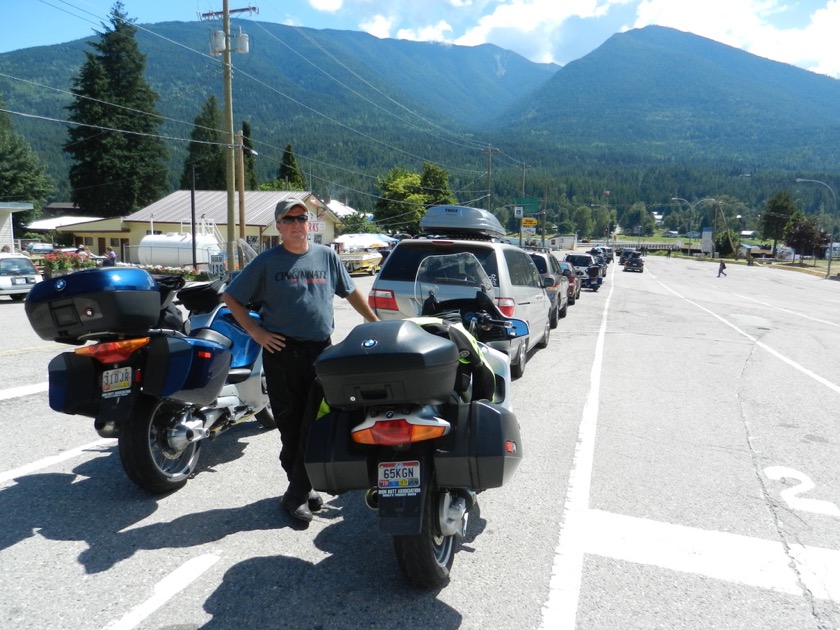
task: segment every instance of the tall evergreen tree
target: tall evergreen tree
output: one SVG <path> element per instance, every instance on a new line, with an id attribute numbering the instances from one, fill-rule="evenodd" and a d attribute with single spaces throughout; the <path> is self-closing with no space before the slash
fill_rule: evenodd
<path id="1" fill-rule="evenodd" d="M 161 120 L 155 109 L 157 94 L 151 90 L 143 77 L 147 57 L 140 51 L 135 38 L 136 29 L 124 11 L 122 1 L 113 5 L 110 15 L 110 27 L 104 24 L 98 41 L 91 42 L 92 51 L 85 51 L 86 60 L 73 82 L 74 101 L 69 107 L 69 119 L 79 125 L 69 129 L 69 141 L 63 146 L 74 162 L 70 169 L 71 197 L 76 204 L 87 211 L 107 217 L 126 214 L 158 199 L 167 189 L 166 147 L 158 135 Z"/>
<path id="2" fill-rule="evenodd" d="M 21 202 L 32 203 L 35 208 L 31 211 L 13 213 L 13 223 L 16 234 L 21 232 L 23 226 L 39 214 L 39 207 L 53 189 L 53 185 L 46 173 L 45 167 L 27 143 L 24 138 L 14 131 L 9 117 L 0 111 L 0 202 Z M 4 106 L 2 96 L 0 96 L 0 109 Z"/>
<path id="3" fill-rule="evenodd" d="M 306 187 L 304 177 L 297 164 L 291 144 L 289 144 L 285 147 L 278 172 L 278 180 L 281 186 L 288 190 L 305 190 Z"/>
<path id="4" fill-rule="evenodd" d="M 773 240 L 773 255 L 776 253 L 777 242 L 785 237 L 785 229 L 787 225 L 796 214 L 800 212 L 789 191 L 785 189 L 776 192 L 766 202 L 764 211 L 761 215 L 760 228 L 763 238 Z"/>
<path id="5" fill-rule="evenodd" d="M 190 189 L 192 185 L 192 171 L 195 166 L 195 189 L 200 190 L 226 190 L 226 155 L 225 134 L 223 130 L 222 113 L 219 108 L 216 96 L 211 94 L 205 102 L 200 113 L 195 118 L 189 146 L 180 183 L 180 189 Z"/>

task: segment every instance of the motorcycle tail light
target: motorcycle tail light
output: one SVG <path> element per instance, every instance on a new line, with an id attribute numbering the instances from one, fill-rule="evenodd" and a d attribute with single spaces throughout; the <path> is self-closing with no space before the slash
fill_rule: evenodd
<path id="1" fill-rule="evenodd" d="M 442 425 L 420 425 L 412 424 L 403 419 L 380 420 L 367 427 L 352 431 L 352 441 L 362 444 L 388 446 L 394 446 L 438 438 L 445 435 L 447 427 Z"/>
<path id="2" fill-rule="evenodd" d="M 105 342 L 83 347 L 75 350 L 75 354 L 92 358 L 104 364 L 125 362 L 133 352 L 149 344 L 151 340 L 149 337 L 109 342 Z"/>
<path id="3" fill-rule="evenodd" d="M 515 312 L 516 304 L 515 300 L 512 298 L 507 298 L 503 297 L 501 298 L 497 298 L 497 305 L 502 314 L 506 317 L 513 317 Z"/>
<path id="4" fill-rule="evenodd" d="M 400 311 L 393 291 L 382 289 L 372 289 L 368 297 L 369 306 L 375 311 L 380 310 Z"/>

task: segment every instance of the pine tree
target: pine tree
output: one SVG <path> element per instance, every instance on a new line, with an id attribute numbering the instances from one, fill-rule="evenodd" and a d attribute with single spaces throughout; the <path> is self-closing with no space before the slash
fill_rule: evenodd
<path id="1" fill-rule="evenodd" d="M 0 111 L 0 202 L 22 202 L 31 203 L 36 207 L 31 211 L 13 213 L 13 223 L 15 231 L 19 232 L 23 226 L 39 214 L 39 208 L 53 189 L 53 185 L 46 173 L 45 167 L 22 136 L 14 132 L 8 116 Z M 4 106 L 2 98 L 0 96 L 0 109 Z"/>
<path id="2" fill-rule="evenodd" d="M 305 182 L 302 173 L 297 165 L 291 143 L 285 147 L 278 172 L 278 180 L 282 188 L 289 190 L 305 190 Z"/>
<path id="3" fill-rule="evenodd" d="M 110 27 L 104 24 L 98 40 L 89 44 L 94 50 L 85 52 L 86 59 L 73 83 L 74 102 L 69 106 L 70 120 L 79 124 L 69 129 L 69 141 L 63 146 L 74 162 L 70 170 L 71 196 L 76 205 L 88 212 L 106 217 L 124 215 L 159 199 L 168 189 L 165 145 L 158 135 L 161 120 L 155 109 L 157 94 L 151 90 L 143 77 L 147 57 L 140 52 L 135 38 L 136 30 L 124 11 L 122 2 L 115 2 L 110 14 Z"/>
<path id="4" fill-rule="evenodd" d="M 215 95 L 210 95 L 205 102 L 200 113 L 196 116 L 186 159 L 180 183 L 180 189 L 191 189 L 193 166 L 195 170 L 195 190 L 226 190 L 226 157 L 225 134 L 223 130 L 222 113 L 218 106 L 218 101 Z"/>

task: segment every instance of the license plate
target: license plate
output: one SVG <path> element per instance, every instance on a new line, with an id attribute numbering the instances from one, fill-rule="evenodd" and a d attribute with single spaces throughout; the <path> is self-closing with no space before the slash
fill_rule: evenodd
<path id="1" fill-rule="evenodd" d="M 102 375 L 102 386 L 103 398 L 119 396 L 128 394 L 131 386 L 132 367 L 123 367 L 104 371 Z"/>
<path id="2" fill-rule="evenodd" d="M 12 284 L 15 285 L 27 284 L 27 279 L 24 277 L 13 277 L 12 280 Z"/>
<path id="3" fill-rule="evenodd" d="M 420 462 L 416 460 L 411 461 L 389 462 L 380 462 L 378 466 L 378 487 L 380 491 L 395 490 L 409 490 L 411 494 L 420 489 Z"/>

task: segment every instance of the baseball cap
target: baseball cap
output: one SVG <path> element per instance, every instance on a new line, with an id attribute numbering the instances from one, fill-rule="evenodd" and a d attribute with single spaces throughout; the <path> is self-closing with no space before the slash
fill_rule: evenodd
<path id="1" fill-rule="evenodd" d="M 299 206 L 308 212 L 306 207 L 302 201 L 292 199 L 294 200 L 287 200 L 279 202 L 276 206 L 275 213 L 275 222 L 280 220 L 294 208 Z"/>

